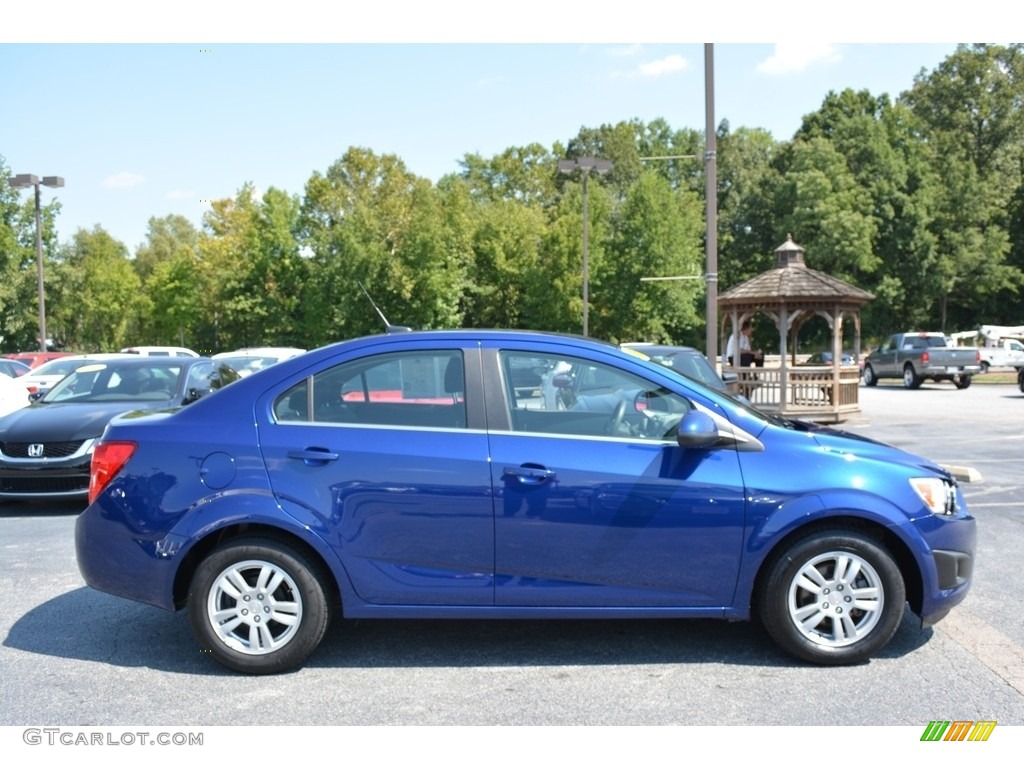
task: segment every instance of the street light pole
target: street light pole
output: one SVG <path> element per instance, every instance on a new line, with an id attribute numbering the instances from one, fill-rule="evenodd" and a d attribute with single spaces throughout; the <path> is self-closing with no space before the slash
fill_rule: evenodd
<path id="1" fill-rule="evenodd" d="M 580 170 L 582 189 L 582 299 L 583 303 L 582 318 L 583 336 L 589 336 L 589 220 L 588 197 L 588 180 L 591 170 L 604 175 L 614 167 L 613 162 L 591 157 L 581 157 L 574 159 L 559 160 L 558 165 L 559 172 L 570 174 Z"/>
<path id="2" fill-rule="evenodd" d="M 30 174 L 20 174 L 8 179 L 9 185 L 16 190 L 34 186 L 35 245 L 37 268 L 37 281 L 39 336 L 40 351 L 47 352 L 47 337 L 45 313 L 44 282 L 44 270 L 42 257 L 40 184 L 55 188 L 64 186 L 64 177 L 52 176 L 43 177 L 41 181 L 38 176 Z"/>

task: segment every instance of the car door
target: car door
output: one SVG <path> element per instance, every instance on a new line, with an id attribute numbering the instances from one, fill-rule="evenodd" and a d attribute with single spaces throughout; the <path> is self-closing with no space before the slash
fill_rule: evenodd
<path id="1" fill-rule="evenodd" d="M 493 605 L 493 509 L 485 430 L 474 424 L 480 400 L 478 352 L 473 349 L 416 347 L 352 357 L 329 365 L 270 394 L 270 421 L 260 428 L 261 444 L 273 490 L 282 507 L 300 519 L 316 518 L 322 534 L 337 552 L 357 596 L 370 603 L 386 605 Z M 468 385 L 465 371 L 476 372 Z"/>
<path id="2" fill-rule="evenodd" d="M 552 346 L 538 351 L 484 346 L 484 368 L 488 376 L 505 382 L 505 386 L 488 388 L 488 411 L 495 506 L 495 601 L 499 606 L 542 606 L 705 607 L 731 604 L 735 588 L 744 519 L 744 491 L 737 454 L 733 450 L 687 451 L 677 445 L 674 434 L 683 415 L 696 405 L 681 392 L 616 361 L 585 356 Z M 516 372 L 531 364 L 536 372 L 536 386 L 512 386 Z M 503 396 L 500 408 L 493 407 L 496 392 Z"/>

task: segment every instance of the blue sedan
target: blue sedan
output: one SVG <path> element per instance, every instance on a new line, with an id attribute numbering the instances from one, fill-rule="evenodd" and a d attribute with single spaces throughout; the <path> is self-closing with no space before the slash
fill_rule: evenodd
<path id="1" fill-rule="evenodd" d="M 857 663 L 881 651 L 895 633 L 907 602 L 927 626 L 964 599 L 971 582 L 976 524 L 953 477 L 931 461 L 841 431 L 774 418 L 662 366 L 592 340 L 529 332 L 438 331 L 388 334 L 328 346 L 267 368 L 176 412 L 125 415 L 111 422 L 93 454 L 90 505 L 76 523 L 79 568 L 91 587 L 169 610 L 185 608 L 202 649 L 231 669 L 260 675 L 300 666 L 320 644 L 331 618 L 634 618 L 690 617 L 746 620 L 756 616 L 783 650 L 810 663 L 830 665 Z"/>

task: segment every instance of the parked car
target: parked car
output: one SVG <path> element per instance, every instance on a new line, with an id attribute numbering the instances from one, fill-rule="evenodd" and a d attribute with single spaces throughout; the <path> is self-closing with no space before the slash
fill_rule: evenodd
<path id="1" fill-rule="evenodd" d="M 234 369 L 243 377 L 274 364 L 301 354 L 306 353 L 306 349 L 287 347 L 253 347 L 215 354 L 212 359 L 221 361 Z"/>
<path id="2" fill-rule="evenodd" d="M 0 358 L 0 374 L 13 378 L 20 377 L 29 372 L 30 368 L 27 364 L 22 361 L 4 358 Z"/>
<path id="3" fill-rule="evenodd" d="M 120 350 L 121 353 L 148 356 L 174 356 L 197 357 L 201 356 L 196 352 L 188 348 L 173 346 L 145 345 L 139 346 L 126 347 Z"/>
<path id="4" fill-rule="evenodd" d="M 83 365 L 94 362 L 122 358 L 127 356 L 119 353 L 96 353 L 88 355 L 65 355 L 47 362 L 33 369 L 21 381 L 30 393 L 45 392 L 67 375 Z"/>
<path id="5" fill-rule="evenodd" d="M 593 340 L 539 333 L 490 331 L 423 331 L 354 339 L 286 360 L 174 412 L 125 415 L 112 420 L 94 451 L 88 507 L 75 523 L 80 572 L 91 587 L 169 610 L 185 607 L 201 649 L 231 669 L 260 675 L 300 666 L 319 645 L 333 614 L 354 618 L 758 618 L 781 648 L 801 659 L 820 664 L 856 663 L 881 651 L 901 623 L 906 602 L 930 625 L 963 599 L 971 584 L 976 529 L 954 477 L 933 462 L 838 430 L 771 417 L 671 369 Z M 573 397 L 548 399 L 543 385 L 514 386 L 514 371 L 576 381 Z"/>
<path id="6" fill-rule="evenodd" d="M 27 406 L 29 403 L 29 395 L 28 391 L 18 380 L 0 372 L 0 417 L 6 414 Z"/>
<path id="7" fill-rule="evenodd" d="M 821 351 L 811 355 L 808 359 L 801 363 L 802 366 L 832 366 L 833 362 L 833 353 L 830 351 Z M 845 351 L 841 353 L 840 362 L 840 366 L 853 366 L 858 365 L 852 352 Z"/>
<path id="8" fill-rule="evenodd" d="M 720 376 L 702 352 L 694 348 L 685 346 L 658 345 L 643 343 L 628 343 L 621 345 L 625 349 L 639 352 L 660 363 L 720 391 L 734 393 L 738 392 L 738 375 L 734 372 L 729 371 Z"/>
<path id="9" fill-rule="evenodd" d="M 111 358 L 81 361 L 76 368 L 28 406 L 0 418 L 0 499 L 39 499 L 55 497 L 86 498 L 90 479 L 90 462 L 95 445 L 109 421 L 116 415 L 130 411 L 136 416 L 144 409 L 172 409 L 189 403 L 239 378 L 231 369 L 204 358 L 156 358 L 132 356 L 120 356 Z"/>
<path id="10" fill-rule="evenodd" d="M 47 362 L 63 357 L 69 356 L 73 353 L 61 352 L 20 352 L 18 353 L 9 353 L 4 355 L 5 358 L 21 362 L 27 364 L 31 370 Z"/>
<path id="11" fill-rule="evenodd" d="M 973 375 L 981 372 L 980 353 L 977 348 L 956 347 L 951 339 L 940 333 L 920 332 L 892 334 L 881 347 L 871 352 L 867 358 L 863 370 L 863 381 L 866 386 L 876 386 L 880 378 L 901 378 L 906 389 L 917 389 L 926 378 L 936 382 L 952 381 L 957 389 L 964 389 L 970 386 Z"/>

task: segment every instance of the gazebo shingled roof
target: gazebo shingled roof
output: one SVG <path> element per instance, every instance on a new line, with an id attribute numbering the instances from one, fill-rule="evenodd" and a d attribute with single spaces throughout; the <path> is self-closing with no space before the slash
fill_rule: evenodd
<path id="1" fill-rule="evenodd" d="M 785 304 L 791 307 L 811 310 L 835 307 L 837 304 L 858 307 L 873 299 L 874 295 L 830 275 L 807 267 L 804 258 L 804 249 L 793 242 L 790 235 L 786 242 L 776 249 L 776 266 L 720 294 L 719 299 L 720 308 L 756 311 Z"/>

